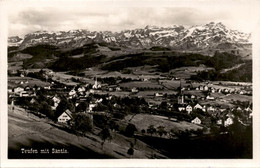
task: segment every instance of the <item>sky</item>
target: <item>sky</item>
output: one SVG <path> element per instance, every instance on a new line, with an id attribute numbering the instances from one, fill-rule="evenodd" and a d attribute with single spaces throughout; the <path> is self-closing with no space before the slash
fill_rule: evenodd
<path id="1" fill-rule="evenodd" d="M 129 29 L 143 28 L 147 25 L 152 25 L 164 27 L 175 25 L 183 25 L 187 27 L 195 25 L 204 25 L 212 21 L 215 22 L 221 22 L 229 28 L 248 33 L 251 33 L 255 29 L 260 16 L 259 11 L 259 1 L 255 0 L 220 0 L 216 1 L 212 0 L 162 0 L 158 1 L 148 0 L 94 0 L 21 0 L 9 0 L 6 6 L 8 13 L 8 35 L 11 36 L 17 35 L 23 37 L 25 34 L 41 30 L 53 31 L 81 29 L 85 29 L 93 31 L 119 31 Z"/>

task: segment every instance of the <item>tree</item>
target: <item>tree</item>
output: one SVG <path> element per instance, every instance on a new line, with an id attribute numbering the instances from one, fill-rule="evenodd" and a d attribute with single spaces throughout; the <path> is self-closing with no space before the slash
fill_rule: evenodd
<path id="1" fill-rule="evenodd" d="M 83 134 L 87 132 L 91 132 L 93 128 L 93 122 L 89 115 L 88 115 L 84 113 L 79 113 L 75 114 L 75 115 L 73 119 L 74 122 L 73 127 L 74 130 L 82 132 Z"/>
<path id="2" fill-rule="evenodd" d="M 86 111 L 87 106 L 88 108 L 88 104 L 85 100 L 84 102 L 80 102 L 78 106 L 76 108 L 76 112 L 82 112 Z"/>
<path id="3" fill-rule="evenodd" d="M 68 100 L 64 98 L 62 99 L 61 100 L 59 104 L 56 109 L 56 117 L 57 117 L 61 114 L 67 109 L 68 109 L 72 112 L 75 112 L 75 108 L 73 104 L 73 103 Z"/>
<path id="4" fill-rule="evenodd" d="M 103 150 L 103 146 L 105 142 L 107 139 L 109 140 L 113 139 L 112 138 L 109 128 L 105 127 L 106 128 L 103 128 L 99 134 L 100 138 L 102 139 L 101 146 L 102 144 L 102 148 Z"/>
<path id="5" fill-rule="evenodd" d="M 157 126 L 157 133 L 158 133 L 161 138 L 163 136 L 161 135 L 166 135 L 167 133 L 164 128 L 163 126 L 159 126 L 158 128 Z"/>
<path id="6" fill-rule="evenodd" d="M 56 118 L 54 117 L 54 113 L 51 108 L 51 107 L 48 103 L 44 101 L 43 103 L 42 101 L 39 112 L 46 115 L 48 117 L 52 119 Z"/>
<path id="7" fill-rule="evenodd" d="M 125 135 L 129 137 L 132 137 L 133 136 L 135 131 L 137 131 L 137 129 L 135 125 L 130 123 L 129 123 L 126 128 L 125 131 Z"/>
<path id="8" fill-rule="evenodd" d="M 156 131 L 156 128 L 154 128 L 154 125 L 150 125 L 147 130 L 147 133 L 151 134 L 151 137 L 155 132 L 156 134 L 157 129 Z"/>
<path id="9" fill-rule="evenodd" d="M 142 129 L 141 132 L 143 134 L 147 133 L 146 132 L 145 129 Z"/>

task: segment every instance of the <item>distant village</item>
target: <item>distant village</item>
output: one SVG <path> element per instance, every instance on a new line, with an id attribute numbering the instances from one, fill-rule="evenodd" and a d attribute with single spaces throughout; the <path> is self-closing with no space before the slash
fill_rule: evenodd
<path id="1" fill-rule="evenodd" d="M 119 79 L 122 80 L 133 81 L 143 83 L 143 82 L 154 81 L 161 87 L 152 88 L 145 86 L 126 87 L 118 82 L 110 82 L 106 83 L 104 79 L 95 77 L 91 79 L 86 83 L 80 80 L 81 77 L 68 79 L 61 83 L 57 78 L 54 80 L 54 72 L 50 70 L 41 70 L 38 72 L 31 72 L 25 71 L 13 72 L 9 72 L 13 77 L 9 77 L 8 94 L 8 101 L 11 106 L 19 105 L 31 110 L 38 110 L 37 113 L 43 117 L 48 117 L 58 123 L 69 124 L 73 117 L 73 113 L 102 114 L 106 115 L 111 112 L 116 113 L 118 110 L 123 116 L 130 113 L 141 113 L 154 114 L 182 120 L 208 128 L 213 125 L 227 127 L 233 124 L 235 119 L 243 125 L 248 125 L 252 124 L 252 101 L 240 101 L 230 100 L 229 102 L 221 97 L 233 95 L 243 95 L 252 96 L 252 85 L 239 85 L 239 89 L 230 87 L 224 87 L 223 84 L 219 88 L 209 82 L 203 83 L 196 83 L 179 79 L 176 77 L 161 77 L 156 79 L 146 78 L 142 76 L 138 79 Z M 162 85 L 166 81 L 176 81 L 179 83 L 178 87 L 169 89 Z M 48 102 L 45 108 L 49 108 L 50 112 L 47 114 L 36 107 L 43 101 Z M 33 84 L 32 77 L 44 81 L 44 85 Z M 150 91 L 148 96 L 140 93 L 148 90 Z M 63 105 L 63 108 L 59 107 L 62 100 L 68 104 Z M 132 108 L 131 104 L 121 103 L 126 100 L 136 107 Z M 77 84 L 65 84 L 71 81 L 77 82 Z M 118 78 L 108 78 L 113 81 L 118 81 Z M 60 111 L 57 113 L 58 107 Z"/>

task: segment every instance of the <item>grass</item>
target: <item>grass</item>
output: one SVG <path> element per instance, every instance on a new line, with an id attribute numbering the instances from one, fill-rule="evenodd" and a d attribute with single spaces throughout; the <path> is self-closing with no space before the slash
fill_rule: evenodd
<path id="1" fill-rule="evenodd" d="M 137 114 L 132 118 L 133 115 L 129 115 L 125 117 L 125 121 L 134 124 L 138 130 L 138 131 L 142 131 L 140 130 L 144 129 L 146 130 L 150 125 L 154 125 L 155 128 L 159 127 L 157 126 L 161 126 L 165 127 L 166 132 L 167 131 L 170 131 L 171 129 L 180 130 L 186 130 L 184 129 L 190 130 L 194 130 L 201 129 L 202 127 L 185 121 L 175 122 L 170 120 L 166 117 L 156 115 L 142 114 Z"/>
<path id="2" fill-rule="evenodd" d="M 50 84 L 50 83 L 42 81 L 41 80 L 29 77 L 8 77 L 8 86 L 16 87 L 21 85 L 21 84 L 20 83 L 22 80 L 24 83 L 25 84 L 22 84 L 22 86 L 28 86 L 33 87 L 35 85 L 42 87 L 49 86 Z M 27 80 L 28 82 L 29 83 L 25 83 Z"/>
<path id="3" fill-rule="evenodd" d="M 130 142 L 134 142 L 134 139 L 126 137 L 115 132 L 112 132 L 113 139 L 104 143 L 103 150 L 101 147 L 101 139 L 97 135 L 101 130 L 95 127 L 93 133 L 86 133 L 85 137 L 75 135 L 60 129 L 51 121 L 45 119 L 41 119 L 31 114 L 27 117 L 27 112 L 23 109 L 16 106 L 14 111 L 11 110 L 9 105 L 8 118 L 8 155 L 9 159 L 34 158 L 53 158 L 85 159 L 126 158 L 130 158 L 126 151 L 130 148 Z M 133 158 L 150 158 L 153 153 L 157 155 L 161 158 L 165 158 L 165 157 L 141 141 L 137 140 L 134 148 L 135 152 L 134 153 Z M 26 155 L 21 155 L 20 152 L 21 148 L 26 148 L 28 149 L 33 148 L 39 150 L 49 148 L 47 149 L 55 148 L 59 149 L 64 148 L 70 152 L 67 154 L 56 155 L 52 154 Z"/>
<path id="4" fill-rule="evenodd" d="M 162 86 L 155 82 L 149 82 L 151 81 L 143 82 L 135 81 L 137 82 L 132 82 L 122 83 L 121 82 L 120 87 L 129 88 L 134 88 L 132 87 L 141 88 L 149 88 L 160 89 L 164 88 Z"/>

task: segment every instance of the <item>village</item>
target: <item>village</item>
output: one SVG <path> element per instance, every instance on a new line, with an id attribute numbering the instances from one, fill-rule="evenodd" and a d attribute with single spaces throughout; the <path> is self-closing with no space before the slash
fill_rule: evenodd
<path id="1" fill-rule="evenodd" d="M 116 120 L 117 126 L 126 125 L 125 121 L 125 117 L 129 115 L 146 114 L 167 118 L 176 122 L 185 121 L 198 126 L 202 130 L 204 134 L 208 134 L 212 132 L 212 127 L 225 128 L 231 125 L 236 121 L 245 126 L 252 124 L 252 84 L 248 83 L 230 82 L 215 82 L 207 81 L 201 83 L 189 80 L 171 76 L 158 76 L 140 75 L 136 78 L 116 77 L 106 77 L 102 78 L 94 76 L 92 78 L 84 77 L 78 77 L 70 75 L 57 75 L 58 73 L 48 69 L 35 71 L 23 70 L 15 72 L 8 79 L 8 101 L 11 106 L 17 105 L 35 112 L 42 117 L 46 117 L 62 125 L 70 125 L 74 115 L 78 113 L 84 113 L 89 115 L 93 121 L 93 115 L 100 115 L 109 116 Z M 137 126 L 137 133 L 148 133 L 150 129 Z M 172 136 L 170 128 L 168 133 L 163 126 L 163 137 L 168 138 Z M 98 120 L 93 122 L 97 124 Z"/>

